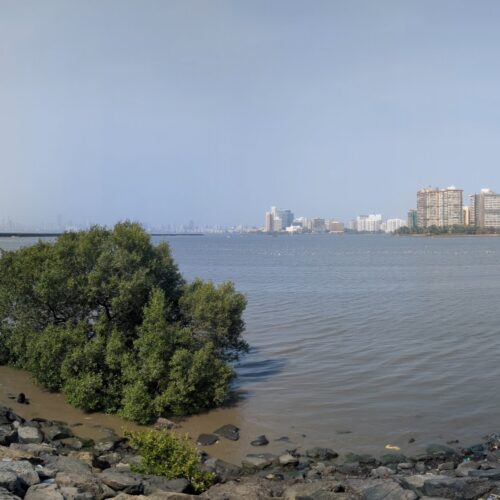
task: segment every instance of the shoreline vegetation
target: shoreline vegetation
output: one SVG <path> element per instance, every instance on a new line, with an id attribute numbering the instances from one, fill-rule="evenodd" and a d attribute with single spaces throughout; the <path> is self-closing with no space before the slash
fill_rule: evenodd
<path id="1" fill-rule="evenodd" d="M 414 227 L 416 228 L 403 227 L 392 233 L 399 236 L 499 236 L 500 232 L 497 228 L 491 227 L 482 228 L 475 226 L 454 225 L 452 226 L 443 226 L 445 227 L 431 226 L 427 228 Z"/>
<path id="2" fill-rule="evenodd" d="M 2 253 L 0 260 L 0 363 L 28 370 L 40 385 L 54 392 L 62 392 L 70 404 L 84 410 L 115 413 L 140 424 L 149 423 L 162 416 L 194 414 L 224 404 L 235 374 L 231 363 L 249 349 L 243 338 L 244 324 L 242 317 L 246 304 L 246 297 L 236 291 L 232 283 L 226 282 L 218 286 L 198 279 L 188 283 L 181 276 L 166 242 L 153 246 L 150 235 L 138 224 L 124 221 L 111 229 L 96 226 L 86 231 L 64 233 L 53 243 L 42 242 L 13 251 Z"/>

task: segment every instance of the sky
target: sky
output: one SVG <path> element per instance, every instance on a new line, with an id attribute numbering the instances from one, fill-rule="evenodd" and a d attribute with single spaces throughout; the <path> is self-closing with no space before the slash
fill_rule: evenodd
<path id="1" fill-rule="evenodd" d="M 263 224 L 264 213 L 272 204 L 302 216 L 336 218 L 347 221 L 358 214 L 373 213 L 405 218 L 407 210 L 415 205 L 417 188 L 454 185 L 464 189 L 464 197 L 485 187 L 500 191 L 500 2 L 496 0 L 272 0 L 0 0 L 0 218 L 32 225 L 62 221 L 109 224 L 125 218 L 155 225 L 185 223 L 191 220 L 200 225 Z"/>

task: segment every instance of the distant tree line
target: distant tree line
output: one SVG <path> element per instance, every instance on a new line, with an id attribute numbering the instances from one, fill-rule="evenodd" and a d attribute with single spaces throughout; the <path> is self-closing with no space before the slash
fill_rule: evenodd
<path id="1" fill-rule="evenodd" d="M 406 227 L 402 227 L 393 234 L 404 235 L 444 235 L 448 234 L 465 235 L 477 235 L 500 234 L 500 231 L 496 228 L 492 227 L 482 228 L 475 226 L 456 225 L 440 227 L 434 225 L 426 228 L 416 227 L 412 228 Z"/>
<path id="2" fill-rule="evenodd" d="M 172 258 L 168 244 L 153 245 L 148 235 L 139 224 L 123 222 L 110 229 L 97 226 L 87 231 L 65 233 L 54 243 L 43 242 L 11 252 L 4 252 L 0 259 L 0 362 L 29 370 L 38 383 L 53 391 L 63 391 L 69 403 L 85 410 L 117 413 L 142 424 L 162 414 L 189 414 L 222 404 L 226 398 L 234 372 L 230 364 L 249 348 L 243 338 L 244 324 L 242 316 L 247 301 L 229 281 L 218 286 L 197 279 L 189 283 L 184 280 Z"/>

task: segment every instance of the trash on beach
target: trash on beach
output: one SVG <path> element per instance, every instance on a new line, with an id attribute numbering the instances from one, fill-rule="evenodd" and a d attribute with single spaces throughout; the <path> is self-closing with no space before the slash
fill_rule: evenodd
<path id="1" fill-rule="evenodd" d="M 387 444 L 386 446 L 385 444 L 385 449 L 392 450 L 400 451 L 400 447 L 395 445 Z"/>

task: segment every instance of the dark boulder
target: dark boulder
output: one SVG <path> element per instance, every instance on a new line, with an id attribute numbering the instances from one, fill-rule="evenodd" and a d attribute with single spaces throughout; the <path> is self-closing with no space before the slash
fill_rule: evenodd
<path id="1" fill-rule="evenodd" d="M 235 426 L 231 424 L 227 424 L 214 431 L 214 434 L 226 438 L 226 439 L 235 441 L 239 439 L 239 429 Z"/>
<path id="2" fill-rule="evenodd" d="M 219 438 L 217 435 L 213 434 L 200 434 L 197 439 L 197 444 L 200 446 L 207 446 L 212 445 L 218 442 Z"/>
<path id="3" fill-rule="evenodd" d="M 257 437 L 250 443 L 253 446 L 264 446 L 268 444 L 269 444 L 269 442 L 265 435 L 261 435 Z"/>

